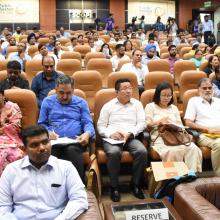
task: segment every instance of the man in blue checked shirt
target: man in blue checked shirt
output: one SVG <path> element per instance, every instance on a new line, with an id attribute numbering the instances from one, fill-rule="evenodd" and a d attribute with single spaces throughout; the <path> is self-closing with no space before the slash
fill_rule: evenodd
<path id="1" fill-rule="evenodd" d="M 56 85 L 56 94 L 45 98 L 42 103 L 38 123 L 42 125 L 47 128 L 51 140 L 54 140 L 60 137 L 65 137 L 77 139 L 78 143 L 62 144 L 57 144 L 53 145 L 52 150 L 52 155 L 62 159 L 68 160 L 72 162 L 78 171 L 81 178 L 84 182 L 84 171 L 82 153 L 84 151 L 90 140 L 94 138 L 95 134 L 93 123 L 90 114 L 89 108 L 87 102 L 83 99 L 77 96 L 73 96 L 74 87 L 74 83 L 70 76 L 62 75 L 57 78 Z"/>
<path id="2" fill-rule="evenodd" d="M 75 219 L 88 208 L 87 196 L 84 185 L 81 180 L 74 166 L 69 161 L 61 160 L 51 155 L 51 145 L 48 132 L 44 126 L 35 125 L 24 129 L 22 132 L 22 138 L 24 145 L 24 149 L 27 155 L 23 158 L 8 165 L 1 176 L 0 183 L 0 220 L 54 220 Z"/>

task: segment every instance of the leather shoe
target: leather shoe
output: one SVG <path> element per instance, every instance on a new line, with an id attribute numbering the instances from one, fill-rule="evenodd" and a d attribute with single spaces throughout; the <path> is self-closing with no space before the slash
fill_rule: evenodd
<path id="1" fill-rule="evenodd" d="M 120 194 L 120 193 L 118 189 L 118 188 L 111 187 L 111 200 L 114 202 L 119 202 L 121 197 Z"/>
<path id="2" fill-rule="evenodd" d="M 144 199 L 145 197 L 145 196 L 141 188 L 136 185 L 132 183 L 131 184 L 131 190 L 135 197 L 139 199 Z"/>

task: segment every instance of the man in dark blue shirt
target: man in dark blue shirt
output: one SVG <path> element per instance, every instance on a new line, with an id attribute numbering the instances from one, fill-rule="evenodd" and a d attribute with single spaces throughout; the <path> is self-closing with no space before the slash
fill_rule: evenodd
<path id="1" fill-rule="evenodd" d="M 60 74 L 56 72 L 54 68 L 55 64 L 54 58 L 49 56 L 45 56 L 42 60 L 43 70 L 44 71 L 36 75 L 33 79 L 32 83 L 31 88 L 34 92 L 35 93 L 38 100 L 38 107 L 41 108 L 41 106 L 43 99 L 47 96 L 49 91 L 53 90 L 55 87 L 55 82 L 57 78 L 58 78 Z"/>
<path id="2" fill-rule="evenodd" d="M 77 143 L 62 143 L 53 145 L 52 151 L 52 155 L 53 155 L 59 158 L 68 160 L 72 162 L 78 171 L 81 178 L 84 182 L 84 171 L 82 153 L 88 144 L 90 139 L 95 137 L 95 133 L 93 123 L 90 114 L 89 108 L 87 102 L 83 99 L 77 96 L 73 96 L 74 87 L 74 83 L 70 76 L 62 75 L 57 78 L 56 84 L 56 94 L 45 98 L 42 103 L 38 123 L 46 127 L 49 132 L 50 140 L 64 140 L 62 139 L 57 139 L 63 137 L 74 138 L 76 139 Z"/>
<path id="3" fill-rule="evenodd" d="M 108 18 L 105 18 L 104 21 L 106 25 L 105 28 L 107 31 L 112 31 L 113 30 L 115 21 L 113 17 L 113 14 L 110 13 Z"/>

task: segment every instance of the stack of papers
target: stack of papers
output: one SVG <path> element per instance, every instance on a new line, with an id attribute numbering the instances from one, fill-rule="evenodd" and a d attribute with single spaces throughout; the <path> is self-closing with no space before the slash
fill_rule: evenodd
<path id="1" fill-rule="evenodd" d="M 66 137 L 61 137 L 63 138 L 59 138 L 55 140 L 51 140 L 51 144 L 52 146 L 58 144 L 66 144 L 79 143 L 79 140 L 77 139 L 73 139 Z"/>
<path id="2" fill-rule="evenodd" d="M 114 145 L 115 144 L 124 144 L 125 142 L 125 140 L 117 140 L 109 138 L 103 138 L 103 140 L 109 143 Z"/>

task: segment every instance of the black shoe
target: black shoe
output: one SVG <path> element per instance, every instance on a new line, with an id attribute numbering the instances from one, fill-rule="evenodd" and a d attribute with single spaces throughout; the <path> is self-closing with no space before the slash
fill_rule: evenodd
<path id="1" fill-rule="evenodd" d="M 114 202 L 119 202 L 121 198 L 120 193 L 118 189 L 118 188 L 111 187 L 111 193 L 110 191 L 111 195 L 111 200 Z"/>
<path id="2" fill-rule="evenodd" d="M 145 196 L 141 188 L 136 185 L 132 183 L 129 185 L 131 186 L 131 190 L 135 197 L 139 199 L 144 199 L 145 197 Z"/>

